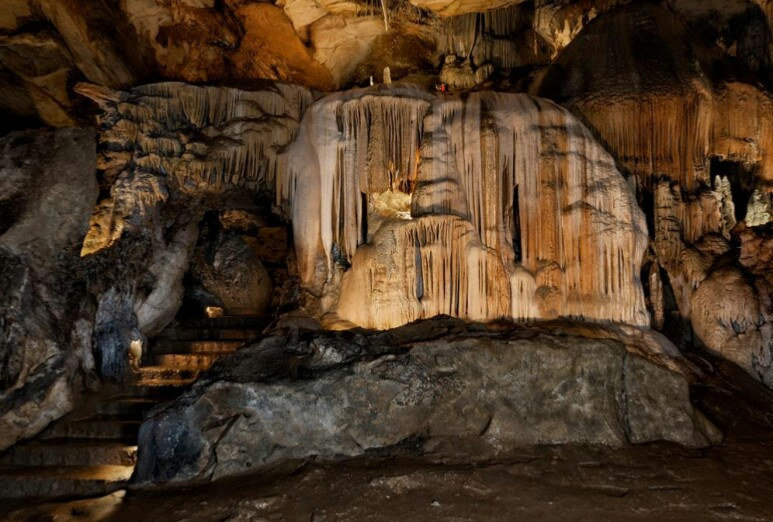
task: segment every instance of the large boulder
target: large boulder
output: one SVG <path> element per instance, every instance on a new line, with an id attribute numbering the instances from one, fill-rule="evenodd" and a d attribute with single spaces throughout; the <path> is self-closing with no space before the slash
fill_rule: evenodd
<path id="1" fill-rule="evenodd" d="M 249 472 L 312 457 L 329 459 L 373 453 L 392 454 L 402 451 L 465 460 L 500 456 L 522 445 L 581 443 L 617 446 L 663 440 L 700 447 L 719 441 L 719 432 L 690 404 L 687 379 L 678 370 L 681 365 L 664 351 L 652 350 L 660 341 L 635 329 L 626 335 L 591 326 L 553 325 L 550 329 L 505 327 L 499 331 L 445 319 L 418 322 L 385 333 L 308 331 L 290 330 L 278 333 L 217 363 L 210 376 L 181 398 L 153 415 L 141 426 L 136 480 L 142 483 L 201 481 Z"/>
<path id="2" fill-rule="evenodd" d="M 773 324 L 770 304 L 771 296 L 770 288 L 761 281 L 756 286 L 754 279 L 735 267 L 723 267 L 713 272 L 692 294 L 692 325 L 698 341 L 704 347 L 734 362 L 768 386 L 773 388 Z"/>
<path id="3" fill-rule="evenodd" d="M 236 233 L 220 234 L 212 241 L 200 245 L 197 250 L 193 267 L 193 272 L 203 284 L 204 288 L 215 297 L 226 311 L 233 314 L 246 314 L 264 313 L 270 303 L 272 287 L 272 282 L 255 249 Z"/>
<path id="4" fill-rule="evenodd" d="M 44 129 L 9 134 L 0 140 L 0 290 L 0 451 L 21 438 L 34 435 L 52 421 L 70 410 L 81 386 L 81 368 L 93 368 L 91 352 L 91 323 L 88 301 L 80 298 L 82 290 L 77 283 L 80 244 L 88 228 L 89 217 L 98 193 L 96 177 L 96 144 L 93 131 L 78 129 Z"/>

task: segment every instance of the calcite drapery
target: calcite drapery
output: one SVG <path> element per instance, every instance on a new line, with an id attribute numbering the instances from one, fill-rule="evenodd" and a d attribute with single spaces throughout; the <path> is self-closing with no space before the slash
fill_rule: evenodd
<path id="1" fill-rule="evenodd" d="M 773 214 L 773 97 L 758 84 L 715 79 L 725 78 L 715 50 L 690 34 L 691 29 L 664 7 L 639 1 L 605 14 L 583 30 L 546 70 L 534 90 L 565 105 L 588 124 L 625 171 L 635 179 L 643 209 L 653 217 L 652 251 L 667 277 L 663 282 L 672 290 L 680 318 L 691 321 L 697 343 L 733 359 L 769 385 L 773 366 L 773 336 L 768 332 L 772 314 L 770 287 L 755 274 L 744 274 L 731 247 L 736 221 L 745 221 L 744 226 L 764 226 Z"/>
<path id="2" fill-rule="evenodd" d="M 304 116 L 298 136 L 289 149 L 287 173 L 276 181 L 277 203 L 286 208 L 292 221 L 300 275 L 305 282 L 313 278 L 319 244 L 325 252 L 328 270 L 331 266 L 334 243 L 348 260 L 364 238 L 362 229 L 365 212 L 361 193 L 368 194 L 392 189 L 391 182 L 400 177 L 412 178 L 416 171 L 416 154 L 419 144 L 422 120 L 431 100 L 429 95 L 413 87 L 396 87 L 392 89 L 359 89 L 333 94 L 311 106 Z"/>
<path id="3" fill-rule="evenodd" d="M 541 318 L 564 316 L 647 325 L 648 319 L 637 273 L 646 243 L 646 226 L 630 191 L 609 157 L 581 124 L 566 111 L 549 102 L 518 94 L 475 93 L 466 98 L 444 96 L 431 99 L 424 93 L 401 86 L 339 93 L 316 102 L 304 117 L 298 137 L 288 151 L 291 158 L 286 180 L 280 177 L 278 201 L 290 203 L 300 276 L 308 286 L 331 280 L 334 257 L 353 264 L 342 280 L 337 312 L 344 319 L 368 327 L 384 328 L 443 313 L 481 320 L 500 317 Z M 385 190 L 412 192 L 411 220 L 383 221 L 377 231 L 369 230 L 367 205 L 371 194 Z M 395 189 L 395 177 L 408 179 Z"/>

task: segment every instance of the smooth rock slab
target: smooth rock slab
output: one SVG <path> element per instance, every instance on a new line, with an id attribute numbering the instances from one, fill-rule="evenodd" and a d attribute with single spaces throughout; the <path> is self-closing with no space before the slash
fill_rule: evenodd
<path id="1" fill-rule="evenodd" d="M 220 361 L 209 380 L 145 422 L 140 431 L 139 461 L 134 480 L 143 483 L 201 481 L 263 469 L 299 459 L 349 457 L 376 451 L 386 454 L 405 451 L 464 460 L 493 457 L 519 446 L 573 443 L 621 446 L 665 439 L 689 446 L 706 446 L 719 440 L 721 434 L 690 404 L 687 380 L 678 373 L 628 352 L 621 341 L 541 334 L 525 336 L 442 336 L 433 340 L 399 345 L 394 338 L 383 335 L 339 337 L 321 331 L 305 341 L 274 337 Z M 244 382 L 250 373 L 258 382 Z M 301 356 L 304 345 L 311 351 Z"/>

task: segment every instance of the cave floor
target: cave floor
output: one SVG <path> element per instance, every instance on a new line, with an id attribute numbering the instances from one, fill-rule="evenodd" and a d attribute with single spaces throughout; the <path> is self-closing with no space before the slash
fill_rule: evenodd
<path id="1" fill-rule="evenodd" d="M 574 518 L 584 520 L 773 520 L 773 440 L 769 439 L 729 439 L 721 446 L 705 450 L 691 450 L 668 444 L 657 444 L 620 449 L 557 446 L 525 449 L 502 461 L 472 465 L 430 464 L 409 459 L 355 460 L 337 464 L 309 463 L 288 474 L 270 479 L 254 476 L 186 489 L 118 492 L 106 497 L 23 508 L 8 515 L 6 520 L 95 520 L 232 521 L 263 520 L 314 521 L 330 520 L 553 520 Z"/>
<path id="2" fill-rule="evenodd" d="M 340 462 L 307 462 L 269 474 L 246 476 L 194 487 L 120 491 L 94 499 L 0 505 L 0 519 L 9 521 L 94 520 L 179 522 L 183 521 L 462 520 L 655 520 L 663 521 L 720 520 L 773 520 L 773 394 L 732 364 L 704 355 L 692 359 L 706 371 L 705 379 L 692 385 L 691 396 L 696 405 L 726 434 L 722 445 L 704 449 L 691 449 L 672 444 L 660 443 L 618 448 L 575 446 L 548 446 L 517 449 L 505 459 L 467 464 L 403 457 L 356 459 Z"/>

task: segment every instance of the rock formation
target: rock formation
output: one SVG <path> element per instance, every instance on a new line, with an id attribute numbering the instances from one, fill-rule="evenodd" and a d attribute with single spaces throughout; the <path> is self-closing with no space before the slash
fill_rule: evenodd
<path id="1" fill-rule="evenodd" d="M 237 235 L 224 234 L 200 247 L 196 254 L 192 272 L 202 281 L 204 288 L 216 298 L 217 304 L 227 312 L 234 315 L 245 314 L 260 314 L 266 312 L 271 298 L 271 280 L 258 255 L 246 241 Z"/>
<path id="2" fill-rule="evenodd" d="M 480 327 L 439 320 L 418 323 L 385 333 L 353 334 L 314 332 L 278 332 L 259 343 L 219 362 L 206 380 L 170 407 L 158 411 L 141 427 L 139 460 L 135 479 L 141 483 L 172 483 L 207 480 L 268 469 L 274 465 L 315 457 L 327 459 L 371 453 L 420 455 L 430 453 L 437 459 L 477 460 L 506 455 L 514 447 L 538 444 L 588 443 L 615 446 L 666 439 L 693 447 L 718 442 L 719 433 L 689 402 L 685 377 L 662 363 L 678 369 L 680 363 L 661 352 L 659 364 L 625 348 L 642 342 L 601 329 L 578 338 L 569 325 L 560 337 L 538 328 L 495 333 Z"/>
<path id="3" fill-rule="evenodd" d="M 279 162 L 278 150 L 293 138 L 301 114 L 312 98 L 305 88 L 273 83 L 264 90 L 251 92 L 224 88 L 191 86 L 180 84 L 157 84 L 122 93 L 84 84 L 79 89 L 102 106 L 99 166 L 101 181 L 109 190 L 109 195 L 97 205 L 80 254 L 95 257 L 94 263 L 100 264 L 117 255 L 121 261 L 104 269 L 105 279 L 116 283 L 98 289 L 97 334 L 97 351 L 110 369 L 103 373 L 119 381 L 125 373 L 128 348 L 132 341 L 142 342 L 156 334 L 173 318 L 182 303 L 184 292 L 182 284 L 198 239 L 198 224 L 207 208 L 223 208 L 222 202 L 242 190 L 255 196 L 273 187 Z M 267 300 L 266 273 L 258 269 L 252 290 L 261 289 L 262 294 L 249 297 L 245 307 L 244 296 L 221 294 L 227 306 L 263 309 Z M 210 282 L 224 289 L 216 274 Z"/>
<path id="4" fill-rule="evenodd" d="M 743 272 L 742 265 L 713 272 L 732 257 L 733 228 L 738 220 L 750 225 L 764 225 L 773 201 L 770 178 L 773 168 L 773 98 L 757 85 L 736 81 L 715 80 L 722 68 L 715 50 L 688 35 L 689 28 L 663 8 L 650 4 L 634 3 L 598 18 L 579 34 L 542 76 L 534 90 L 565 105 L 590 126 L 624 171 L 635 179 L 643 209 L 652 216 L 651 248 L 659 266 L 663 268 L 680 316 L 692 320 L 697 342 L 718 353 L 733 353 L 732 358 L 768 384 L 773 342 L 768 331 L 771 315 L 769 285 L 755 283 L 756 276 Z M 580 57 L 592 54 L 600 58 L 592 63 Z"/>

